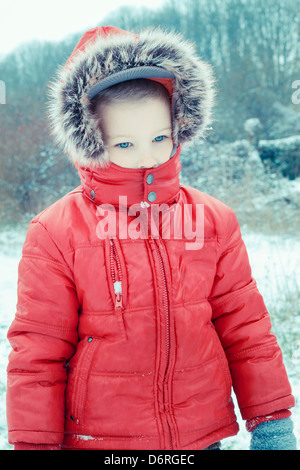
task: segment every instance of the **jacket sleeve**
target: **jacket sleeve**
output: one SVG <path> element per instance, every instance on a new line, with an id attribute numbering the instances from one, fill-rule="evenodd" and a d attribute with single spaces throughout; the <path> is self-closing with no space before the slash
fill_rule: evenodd
<path id="1" fill-rule="evenodd" d="M 34 217 L 29 226 L 18 269 L 18 299 L 15 317 L 8 331 L 8 339 L 12 348 L 9 358 L 7 370 L 7 413 L 8 439 L 11 444 L 21 443 L 46 444 L 52 445 L 61 444 L 63 440 L 65 407 L 64 398 L 67 375 L 66 363 L 74 353 L 78 338 L 77 334 L 78 312 L 79 305 L 71 271 L 58 247 L 38 219 Z"/>
<path id="2" fill-rule="evenodd" d="M 245 245 L 242 239 L 239 224 L 234 213 L 230 208 L 225 227 L 225 234 L 220 240 L 220 251 L 215 278 L 209 299 L 212 309 L 212 320 L 228 360 L 234 390 L 243 419 L 250 419 L 294 406 L 294 400 L 284 364 L 281 351 L 276 338 L 271 332 L 270 316 L 267 310 L 262 297 L 253 278 Z"/>

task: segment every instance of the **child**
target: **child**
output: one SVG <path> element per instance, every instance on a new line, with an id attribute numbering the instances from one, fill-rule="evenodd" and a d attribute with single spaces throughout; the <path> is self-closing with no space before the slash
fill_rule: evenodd
<path id="1" fill-rule="evenodd" d="M 19 266 L 17 313 L 7 335 L 12 347 L 8 368 L 7 407 L 9 441 L 17 449 L 182 449 L 219 449 L 219 441 L 239 432 L 230 391 L 233 385 L 242 416 L 251 432 L 251 449 L 294 449 L 296 445 L 289 410 L 295 404 L 277 340 L 270 332 L 270 318 L 252 275 L 245 247 L 234 212 L 215 198 L 179 183 L 181 145 L 203 135 L 210 123 L 215 91 L 211 67 L 197 57 L 194 46 L 179 35 L 149 28 L 138 35 L 108 26 L 95 28 L 85 33 L 52 87 L 50 113 L 54 134 L 78 169 L 81 185 L 36 216 L 30 223 Z M 155 217 L 155 208 L 161 208 L 161 218 Z"/>

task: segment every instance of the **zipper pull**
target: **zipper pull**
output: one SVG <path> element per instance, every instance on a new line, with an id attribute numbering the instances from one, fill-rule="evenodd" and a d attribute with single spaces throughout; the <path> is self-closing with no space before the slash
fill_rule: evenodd
<path id="1" fill-rule="evenodd" d="M 114 284 L 114 289 L 116 296 L 115 308 L 122 308 L 122 285 L 120 281 L 115 281 Z"/>
<path id="2" fill-rule="evenodd" d="M 116 297 L 115 308 L 122 308 L 122 297 L 120 293 L 118 293 Z"/>

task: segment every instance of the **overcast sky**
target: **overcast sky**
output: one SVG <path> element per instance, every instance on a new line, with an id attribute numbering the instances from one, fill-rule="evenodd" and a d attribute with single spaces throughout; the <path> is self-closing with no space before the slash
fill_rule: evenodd
<path id="1" fill-rule="evenodd" d="M 35 39 L 46 40 L 60 40 L 70 34 L 97 26 L 106 15 L 124 5 L 131 5 L 134 7 L 143 5 L 154 9 L 165 3 L 165 0 L 46 0 L 2 0 L 0 8 L 0 54 L 6 54 L 22 43 Z"/>

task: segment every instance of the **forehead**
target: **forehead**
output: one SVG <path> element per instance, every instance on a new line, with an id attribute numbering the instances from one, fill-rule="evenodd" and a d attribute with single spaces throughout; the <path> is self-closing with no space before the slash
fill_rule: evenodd
<path id="1" fill-rule="evenodd" d="M 139 133 L 143 132 L 144 133 L 153 132 L 170 127 L 171 127 L 171 112 L 170 105 L 162 100 L 158 99 L 150 99 L 137 101 L 131 100 L 110 104 L 105 104 L 100 110 L 100 118 L 103 130 L 109 138 L 120 134 L 123 135 Z"/>

